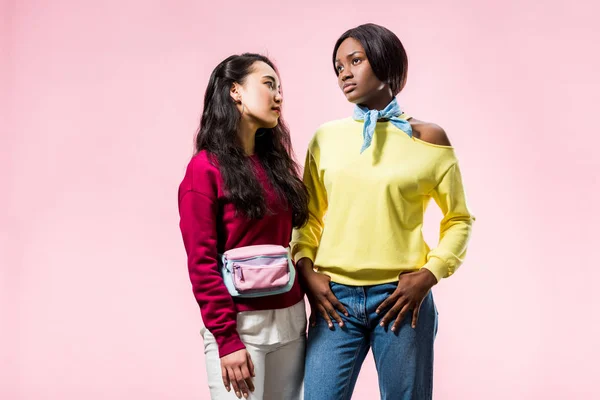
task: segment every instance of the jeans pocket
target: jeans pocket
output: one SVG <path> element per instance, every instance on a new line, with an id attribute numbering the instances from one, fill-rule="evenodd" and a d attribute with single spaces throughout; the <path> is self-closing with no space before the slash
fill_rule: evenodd
<path id="1" fill-rule="evenodd" d="M 349 286 L 333 282 L 330 282 L 330 287 L 333 294 L 336 298 L 343 306 L 348 312 L 350 316 L 355 315 L 355 307 L 357 303 L 357 297 L 356 293 L 357 287 Z M 338 314 L 343 319 L 347 318 L 342 312 L 335 308 L 335 309 Z"/>
<path id="2" fill-rule="evenodd" d="M 345 285 L 339 284 L 334 282 L 330 282 L 329 285 L 332 292 L 336 298 L 341 301 L 341 298 L 343 298 L 345 294 L 345 289 L 346 289 Z"/>
<path id="3" fill-rule="evenodd" d="M 332 281 L 330 281 L 329 284 L 330 289 L 333 294 L 337 297 L 338 297 L 338 295 L 337 293 L 339 292 L 340 288 L 341 285 L 336 283 Z"/>

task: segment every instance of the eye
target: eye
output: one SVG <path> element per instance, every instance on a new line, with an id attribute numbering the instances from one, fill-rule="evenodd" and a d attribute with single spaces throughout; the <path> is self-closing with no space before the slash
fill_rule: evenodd
<path id="1" fill-rule="evenodd" d="M 335 67 L 337 68 L 336 69 L 338 73 L 342 71 L 343 70 L 343 66 L 339 65 Z"/>
<path id="2" fill-rule="evenodd" d="M 273 82 L 269 81 L 265 82 L 265 83 L 268 87 L 272 89 L 274 87 Z"/>
<path id="3" fill-rule="evenodd" d="M 354 58 L 352 61 L 353 65 L 355 65 L 359 63 L 361 61 L 360 58 Z"/>

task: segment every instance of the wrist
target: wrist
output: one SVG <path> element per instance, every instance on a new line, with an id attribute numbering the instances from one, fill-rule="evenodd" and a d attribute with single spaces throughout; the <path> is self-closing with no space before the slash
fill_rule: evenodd
<path id="1" fill-rule="evenodd" d="M 313 262 L 310 258 L 306 257 L 302 258 L 296 262 L 296 265 L 297 269 L 301 275 L 310 275 L 310 274 L 315 272 L 313 268 L 314 266 Z"/>
<path id="2" fill-rule="evenodd" d="M 309 279 L 316 273 L 313 268 L 313 263 L 311 259 L 304 257 L 296 262 L 296 267 L 300 280 L 301 285 L 306 289 L 306 284 Z"/>
<path id="3" fill-rule="evenodd" d="M 423 281 L 423 284 L 429 287 L 430 288 L 434 286 L 438 283 L 437 279 L 433 273 L 429 270 L 426 268 L 422 268 L 422 269 L 418 271 L 418 273 L 421 277 Z"/>
<path id="4" fill-rule="evenodd" d="M 444 278 L 448 276 L 448 267 L 445 262 L 441 259 L 437 257 L 430 257 L 428 261 L 423 265 L 421 269 L 426 269 L 433 274 L 438 282 Z"/>

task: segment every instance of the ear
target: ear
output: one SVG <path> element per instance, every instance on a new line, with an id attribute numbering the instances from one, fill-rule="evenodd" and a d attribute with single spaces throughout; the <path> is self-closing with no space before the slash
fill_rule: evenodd
<path id="1" fill-rule="evenodd" d="M 230 95 L 236 104 L 240 104 L 241 102 L 241 97 L 240 88 L 239 84 L 238 84 L 234 82 L 231 87 L 230 90 Z"/>

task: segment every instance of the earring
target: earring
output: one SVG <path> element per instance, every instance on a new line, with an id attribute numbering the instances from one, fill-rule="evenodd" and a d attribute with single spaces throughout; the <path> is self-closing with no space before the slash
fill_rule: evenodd
<path id="1" fill-rule="evenodd" d="M 236 103 L 238 104 L 242 104 L 242 109 L 241 114 L 244 114 L 245 110 L 245 106 L 243 102 L 242 101 L 241 96 L 238 96 L 236 99 Z"/>

